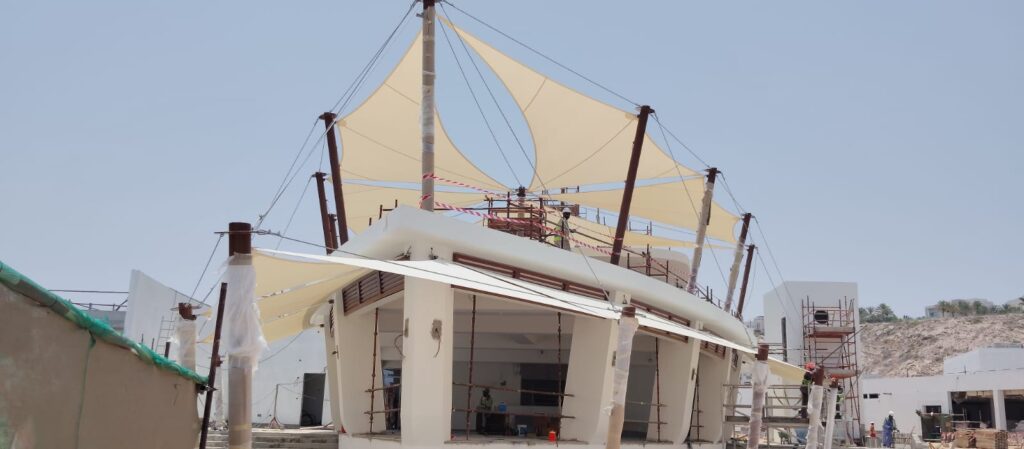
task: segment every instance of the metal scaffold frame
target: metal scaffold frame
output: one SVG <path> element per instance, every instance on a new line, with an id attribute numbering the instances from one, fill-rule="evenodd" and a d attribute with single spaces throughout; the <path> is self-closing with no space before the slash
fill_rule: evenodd
<path id="1" fill-rule="evenodd" d="M 838 378 L 844 392 L 845 412 L 844 416 L 846 439 L 852 442 L 863 433 L 860 417 L 859 396 L 859 368 L 857 360 L 857 311 L 855 299 L 844 297 L 838 301 L 838 305 L 818 306 L 808 297 L 801 301 L 803 340 L 803 361 L 824 368 L 827 376 Z"/>

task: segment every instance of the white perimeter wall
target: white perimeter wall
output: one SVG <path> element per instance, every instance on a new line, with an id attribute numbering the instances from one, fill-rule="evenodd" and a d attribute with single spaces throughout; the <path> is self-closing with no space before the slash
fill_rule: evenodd
<path id="1" fill-rule="evenodd" d="M 943 413 L 950 413 L 951 409 L 950 392 L 961 391 L 984 391 L 1024 389 L 1024 371 L 1018 370 L 999 371 L 964 374 L 948 374 L 939 376 L 917 377 L 862 378 L 861 418 L 865 425 L 872 421 L 876 423 L 876 428 L 881 430 L 881 423 L 890 410 L 894 411 L 898 428 L 903 432 L 909 432 L 913 429 L 914 433 L 920 435 L 921 428 L 920 421 L 914 411 L 922 410 L 927 405 L 940 405 Z M 864 395 L 878 394 L 878 399 L 864 399 Z"/>
<path id="2" fill-rule="evenodd" d="M 275 385 L 282 384 L 277 403 L 278 422 L 285 425 L 299 425 L 300 419 L 303 373 L 325 373 L 326 359 L 322 330 L 317 328 L 271 343 L 254 375 L 253 396 L 253 423 L 269 423 L 272 417 Z M 144 338 L 148 347 L 151 338 L 158 338 L 162 320 L 175 320 L 178 315 L 176 308 L 177 302 L 188 302 L 188 297 L 164 285 L 138 270 L 132 270 L 124 334 L 137 342 Z M 197 346 L 196 357 L 197 371 L 203 375 L 208 375 L 211 345 L 200 342 Z M 200 315 L 197 320 L 198 341 L 202 341 L 213 334 L 214 328 L 213 317 Z M 331 422 L 329 399 L 329 392 L 325 392 L 323 424 Z M 171 360 L 179 361 L 177 345 L 172 334 Z M 221 372 L 223 384 L 226 390 L 226 372 Z M 164 349 L 162 344 L 155 350 L 162 354 Z M 226 394 L 224 404 L 226 413 Z"/>

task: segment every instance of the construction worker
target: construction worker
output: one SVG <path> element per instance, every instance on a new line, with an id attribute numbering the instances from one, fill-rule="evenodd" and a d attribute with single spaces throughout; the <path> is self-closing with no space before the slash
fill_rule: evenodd
<path id="1" fill-rule="evenodd" d="M 869 431 L 869 438 L 868 447 L 877 447 L 877 434 L 874 422 L 870 422 Z"/>
<path id="2" fill-rule="evenodd" d="M 844 393 L 844 389 L 842 383 L 838 383 L 837 390 L 837 395 L 835 415 L 835 420 L 842 420 L 841 411 L 841 405 L 845 397 Z M 832 379 L 838 382 L 838 377 L 837 379 L 834 375 Z"/>
<path id="3" fill-rule="evenodd" d="M 896 428 L 895 420 L 893 411 L 889 411 L 888 415 L 883 423 L 883 447 L 894 448 L 894 439 Z"/>
<path id="4" fill-rule="evenodd" d="M 805 366 L 805 372 L 800 386 L 801 398 L 801 408 L 798 415 L 802 418 L 808 418 L 807 409 L 807 405 L 811 386 L 813 382 L 813 373 L 816 366 L 814 362 L 808 362 Z"/>
<path id="5" fill-rule="evenodd" d="M 571 216 L 571 210 L 568 208 L 563 208 L 562 213 L 562 217 L 559 222 L 558 228 L 560 235 L 555 235 L 555 242 L 557 247 L 567 250 L 571 250 L 569 235 L 573 232 L 569 226 L 569 219 Z"/>
<path id="6" fill-rule="evenodd" d="M 491 397 L 489 388 L 484 388 L 479 402 L 477 408 L 477 432 L 486 435 L 490 412 L 493 407 L 493 398 Z"/>

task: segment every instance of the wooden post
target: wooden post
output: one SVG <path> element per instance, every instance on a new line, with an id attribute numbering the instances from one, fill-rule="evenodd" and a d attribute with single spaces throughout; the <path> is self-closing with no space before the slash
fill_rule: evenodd
<path id="1" fill-rule="evenodd" d="M 697 231 L 695 247 L 691 267 L 691 274 L 688 284 L 688 292 L 692 294 L 696 292 L 697 280 L 706 235 L 707 227 L 710 221 L 710 217 L 714 186 L 717 174 L 720 172 L 717 168 L 712 167 L 707 170 L 707 174 L 704 193 L 702 201 L 702 207 Z"/>
<path id="2" fill-rule="evenodd" d="M 206 449 L 207 438 L 210 421 L 211 407 L 213 402 L 214 390 L 217 369 L 221 363 L 219 355 L 220 341 L 225 303 L 227 290 L 227 283 L 221 283 L 214 335 L 211 351 L 211 358 L 206 394 L 199 449 Z"/>
<path id="3" fill-rule="evenodd" d="M 326 174 L 318 171 L 313 175 L 316 179 L 320 213 L 324 237 L 326 254 L 330 254 L 335 248 L 335 240 L 331 231 L 332 225 L 327 203 L 326 192 L 324 184 L 326 179 Z"/>
<path id="4" fill-rule="evenodd" d="M 337 214 L 328 214 L 329 221 L 328 219 L 330 237 L 332 242 L 334 242 L 334 250 L 337 250 L 337 242 L 339 237 L 336 225 L 337 219 Z"/>
<path id="5" fill-rule="evenodd" d="M 342 182 L 336 137 L 335 136 L 335 125 L 336 115 L 331 112 L 325 112 L 319 118 L 324 121 L 326 129 L 326 137 L 329 153 L 329 162 L 331 166 L 331 176 L 335 205 L 338 221 L 338 228 L 341 246 L 349 239 L 348 238 L 346 216 L 346 211 L 344 203 L 344 197 L 342 189 Z"/>
<path id="6" fill-rule="evenodd" d="M 613 245 L 610 263 L 618 266 L 623 245 L 624 235 L 628 226 L 629 212 L 637 174 L 638 167 L 647 125 L 648 117 L 653 111 L 649 105 L 642 105 L 638 117 L 638 121 L 626 178 Z"/>
<path id="7" fill-rule="evenodd" d="M 435 0 L 423 0 L 422 23 L 422 93 L 421 104 L 422 152 L 421 161 L 422 173 L 421 196 L 421 209 L 428 211 L 434 211 L 434 177 L 435 98 Z"/>
<path id="8" fill-rule="evenodd" d="M 734 259 L 730 273 L 729 281 L 726 300 L 724 307 L 725 311 L 730 312 L 732 306 L 733 298 L 739 274 L 740 264 L 743 258 L 743 253 L 746 239 L 752 215 L 751 213 L 744 213 L 742 220 L 742 225 L 740 235 L 735 250 Z"/>
<path id="9" fill-rule="evenodd" d="M 757 247 L 752 244 L 747 246 L 747 257 L 744 275 L 741 287 L 740 296 L 735 316 L 742 319 L 742 315 L 745 301 L 750 273 L 752 265 L 752 260 Z M 785 333 L 785 329 L 783 326 L 783 333 Z"/>

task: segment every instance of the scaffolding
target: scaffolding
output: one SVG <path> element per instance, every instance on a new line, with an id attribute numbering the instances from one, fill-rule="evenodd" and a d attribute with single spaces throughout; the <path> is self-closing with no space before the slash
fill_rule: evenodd
<path id="1" fill-rule="evenodd" d="M 801 301 L 803 337 L 803 361 L 824 368 L 827 376 L 837 378 L 842 388 L 846 412 L 840 413 L 842 425 L 845 431 L 847 441 L 854 441 L 862 435 L 859 401 L 860 392 L 858 379 L 859 371 L 857 359 L 857 309 L 854 299 L 844 297 L 833 305 L 817 305 L 808 297 Z M 837 405 L 837 412 L 844 409 L 841 405 Z"/>

